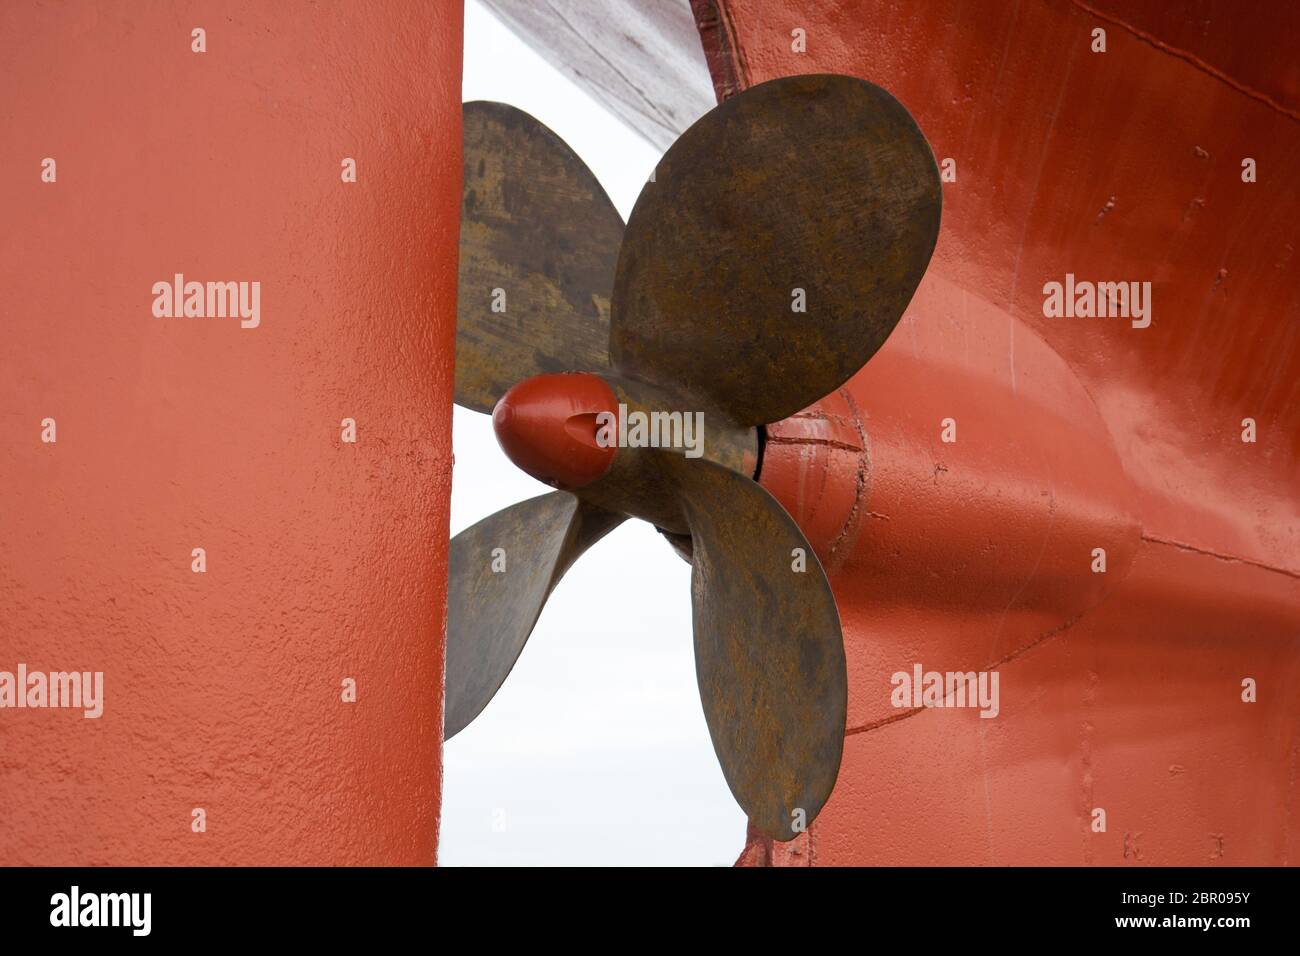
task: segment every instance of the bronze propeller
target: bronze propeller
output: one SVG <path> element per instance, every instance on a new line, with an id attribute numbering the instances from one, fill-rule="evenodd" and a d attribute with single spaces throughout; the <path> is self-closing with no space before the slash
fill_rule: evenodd
<path id="1" fill-rule="evenodd" d="M 487 101 L 466 104 L 455 401 L 493 416 L 498 439 L 517 466 L 560 490 L 507 508 L 457 535 L 450 544 L 445 734 L 449 739 L 477 716 L 506 679 L 557 580 L 584 551 L 629 516 L 651 521 L 692 564 L 694 640 L 700 694 L 715 750 L 732 792 L 759 832 L 787 841 L 814 819 L 832 792 L 841 757 L 848 692 L 839 616 L 826 576 L 797 524 L 755 480 L 763 425 L 792 415 L 840 386 L 876 352 L 898 322 L 926 268 L 937 237 L 942 196 L 934 157 L 909 113 L 888 92 L 856 78 L 813 74 L 770 81 L 725 101 L 688 129 L 665 154 L 625 226 L 591 172 L 553 132 L 520 110 Z"/>

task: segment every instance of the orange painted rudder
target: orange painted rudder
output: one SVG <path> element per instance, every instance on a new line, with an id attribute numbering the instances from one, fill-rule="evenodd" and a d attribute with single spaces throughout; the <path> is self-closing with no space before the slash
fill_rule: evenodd
<path id="1" fill-rule="evenodd" d="M 0 864 L 434 864 L 441 779 L 443 630 L 460 177 L 461 4 L 394 0 L 382 4 L 89 2 L 50 5 L 22 0 L 0 7 L 3 150 L 0 154 L 0 316 L 0 477 L 4 490 L 0 566 L 0 672 L 102 674 L 102 714 L 46 706 L 0 708 Z"/>

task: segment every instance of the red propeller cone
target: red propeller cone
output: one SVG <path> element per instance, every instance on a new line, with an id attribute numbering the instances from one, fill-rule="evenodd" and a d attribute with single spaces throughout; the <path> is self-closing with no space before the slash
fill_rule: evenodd
<path id="1" fill-rule="evenodd" d="M 612 441 L 602 442 L 601 429 L 616 433 L 618 401 L 611 387 L 600 377 L 586 373 L 539 374 L 515 385 L 500 398 L 493 412 L 493 425 L 499 444 L 514 464 L 528 474 L 557 489 L 570 490 L 583 487 L 602 477 L 610 467 L 617 449 Z M 615 423 L 615 430 L 608 427 L 610 422 Z"/>

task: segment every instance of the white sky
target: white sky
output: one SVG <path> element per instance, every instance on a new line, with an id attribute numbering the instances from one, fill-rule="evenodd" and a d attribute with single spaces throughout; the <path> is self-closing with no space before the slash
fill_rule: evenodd
<path id="1" fill-rule="evenodd" d="M 483 713 L 444 749 L 444 793 L 439 857 L 441 865 L 731 865 L 743 846 L 746 823 L 717 766 L 698 695 L 691 640 L 690 569 L 648 524 L 633 519 L 617 529 L 577 562 L 557 587 L 510 677 Z M 591 168 L 625 219 L 659 157 L 658 152 L 536 54 L 475 1 L 466 2 L 463 100 L 487 99 L 510 103 L 534 115 L 564 139 Z M 551 490 L 516 469 L 499 450 L 488 416 L 455 407 L 451 526 L 454 534 L 503 507 Z"/>

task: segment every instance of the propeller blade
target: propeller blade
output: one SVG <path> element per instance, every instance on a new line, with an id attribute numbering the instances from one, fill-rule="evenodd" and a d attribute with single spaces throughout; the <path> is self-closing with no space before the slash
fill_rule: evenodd
<path id="1" fill-rule="evenodd" d="M 941 186 L 933 154 L 909 112 L 885 90 L 853 77 L 805 74 L 765 82 L 721 104 L 688 129 L 667 152 L 630 215 L 614 281 L 610 354 L 615 365 L 632 377 L 662 384 L 674 383 L 712 402 L 744 426 L 785 419 L 841 386 L 878 350 L 903 314 L 934 250 L 940 221 Z"/>
<path id="2" fill-rule="evenodd" d="M 464 186 L 460 240 L 455 401 L 465 407 L 490 413 L 497 399 L 514 383 L 544 372 L 608 370 L 609 302 L 623 229 L 622 219 L 589 169 L 560 138 L 530 115 L 506 104 L 478 101 L 464 104 Z"/>
<path id="3" fill-rule="evenodd" d="M 571 565 L 588 548 L 624 520 L 624 516 L 593 506 L 566 492 L 553 492 L 503 509 L 458 534 L 450 543 L 447 619 L 444 737 L 449 740 L 481 712 L 508 676 L 524 646 L 552 589 Z"/>
<path id="4" fill-rule="evenodd" d="M 729 787 L 754 826 L 766 836 L 783 841 L 796 837 L 799 823 L 810 824 L 831 794 L 840 767 L 847 708 L 847 677 L 840 622 L 835 601 L 819 561 L 798 526 L 775 499 L 749 478 L 703 459 L 688 459 L 670 452 L 656 452 L 656 463 L 675 488 L 691 533 L 694 637 L 698 685 L 714 747 Z M 800 549 L 804 570 L 798 570 L 796 549 Z"/>

